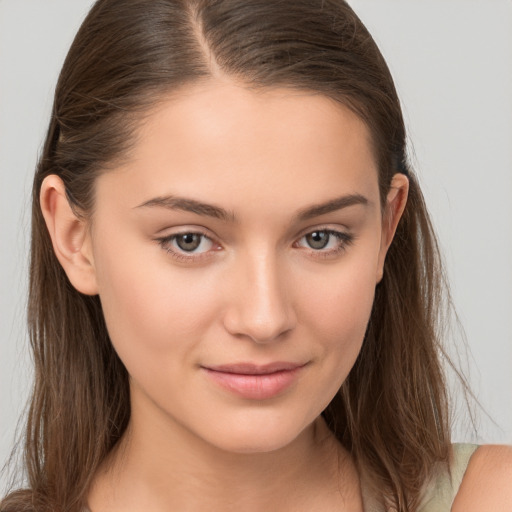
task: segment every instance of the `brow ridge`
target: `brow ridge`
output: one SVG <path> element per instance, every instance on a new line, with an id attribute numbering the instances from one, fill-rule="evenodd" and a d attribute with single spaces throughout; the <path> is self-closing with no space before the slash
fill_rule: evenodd
<path id="1" fill-rule="evenodd" d="M 326 202 L 308 207 L 299 211 L 296 217 L 301 221 L 307 220 L 355 205 L 368 205 L 368 199 L 360 194 L 349 194 L 330 200 Z"/>
<path id="2" fill-rule="evenodd" d="M 225 221 L 236 222 L 235 214 L 221 207 L 192 199 L 169 195 L 156 197 L 145 202 L 135 208 L 152 207 L 160 207 L 172 210 L 181 210 L 197 214 L 198 215 L 211 217 Z M 357 205 L 367 205 L 369 200 L 360 194 L 349 194 L 318 204 L 301 209 L 295 217 L 298 221 L 303 221 L 352 206 Z"/>
<path id="3" fill-rule="evenodd" d="M 138 208 L 147 207 L 160 207 L 172 210 L 181 210 L 197 214 L 198 215 L 207 216 L 226 221 L 234 221 L 235 217 L 233 213 L 226 210 L 218 206 L 198 201 L 193 199 L 180 197 L 170 195 L 168 196 L 160 196 L 149 200 L 136 207 Z"/>

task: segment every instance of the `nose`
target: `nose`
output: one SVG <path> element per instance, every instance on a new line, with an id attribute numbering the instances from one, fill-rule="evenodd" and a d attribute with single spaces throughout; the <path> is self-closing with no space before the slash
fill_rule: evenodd
<path id="1" fill-rule="evenodd" d="M 296 317 L 291 298 L 291 290 L 286 285 L 286 277 L 279 267 L 277 258 L 270 255 L 260 255 L 256 257 L 248 257 L 237 263 L 237 268 L 231 273 L 230 285 L 228 292 L 228 306 L 224 316 L 224 326 L 232 335 L 249 339 L 254 342 L 262 344 L 276 341 L 295 327 Z"/>

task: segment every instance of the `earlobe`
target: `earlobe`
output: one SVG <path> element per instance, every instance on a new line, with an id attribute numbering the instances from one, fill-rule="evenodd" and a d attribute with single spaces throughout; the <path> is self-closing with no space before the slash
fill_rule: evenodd
<path id="1" fill-rule="evenodd" d="M 41 208 L 52 243 L 55 254 L 73 286 L 81 293 L 94 296 L 98 293 L 97 286 L 87 222 L 76 215 L 68 201 L 64 184 L 57 175 L 49 175 L 43 181 L 40 194 L 40 200 Z"/>
<path id="2" fill-rule="evenodd" d="M 377 273 L 377 283 L 381 281 L 383 276 L 385 259 L 387 252 L 395 234 L 398 223 L 404 211 L 406 206 L 409 188 L 409 180 L 404 174 L 398 173 L 393 176 L 388 194 L 386 200 L 382 223 L 382 234 Z"/>

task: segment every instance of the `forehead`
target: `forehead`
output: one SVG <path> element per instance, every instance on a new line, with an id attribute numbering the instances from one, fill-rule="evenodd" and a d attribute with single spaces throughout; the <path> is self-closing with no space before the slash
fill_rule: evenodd
<path id="1" fill-rule="evenodd" d="M 187 86 L 158 104 L 141 124 L 129 159 L 119 168 L 100 177 L 100 181 L 124 190 L 124 196 L 134 203 L 165 194 L 179 194 L 198 199 L 212 199 L 212 193 L 219 200 L 233 203 L 238 196 L 243 201 L 258 200 L 266 204 L 278 201 L 285 207 L 297 206 L 297 198 L 304 203 L 321 201 L 339 193 L 357 193 L 369 196 L 378 193 L 377 172 L 368 129 L 364 122 L 349 109 L 324 95 L 284 88 L 255 90 L 227 81 L 212 81 Z"/>

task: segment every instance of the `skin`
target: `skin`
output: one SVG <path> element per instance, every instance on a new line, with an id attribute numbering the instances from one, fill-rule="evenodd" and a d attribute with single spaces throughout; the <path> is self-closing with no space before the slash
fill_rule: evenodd
<path id="1" fill-rule="evenodd" d="M 92 511 L 169 510 L 284 510 L 362 510 L 360 483 L 353 461 L 328 431 L 320 415 L 350 371 L 359 352 L 370 313 L 376 285 L 382 277 L 385 256 L 407 198 L 408 182 L 403 175 L 395 175 L 384 206 L 380 202 L 376 166 L 367 127 L 355 114 L 324 96 L 282 89 L 255 92 L 228 80 L 217 80 L 192 86 L 160 104 L 141 124 L 137 140 L 125 164 L 98 177 L 92 223 L 76 218 L 66 202 L 63 184 L 55 175 L 45 179 L 40 199 L 56 253 L 72 284 L 84 294 L 99 294 L 112 342 L 130 375 L 132 414 L 129 428 L 120 445 L 97 474 L 88 500 Z M 246 362 L 262 365 L 280 360 L 301 365 L 290 386 L 268 399 L 247 398 L 220 387 L 206 369 L 219 365 Z M 199 233 L 200 245 L 191 253 L 180 248 L 176 234 Z M 189 212 L 190 201 L 176 209 L 176 196 L 221 208 L 224 214 L 211 217 L 212 207 Z M 359 202 L 325 213 L 310 209 L 346 197 L 359 198 Z M 326 248 L 310 247 L 313 232 L 319 232 L 328 242 Z"/>
<path id="2" fill-rule="evenodd" d="M 512 511 L 512 446 L 488 445 L 479 447 L 471 459 L 460 488 L 453 505 L 451 512 Z"/>

